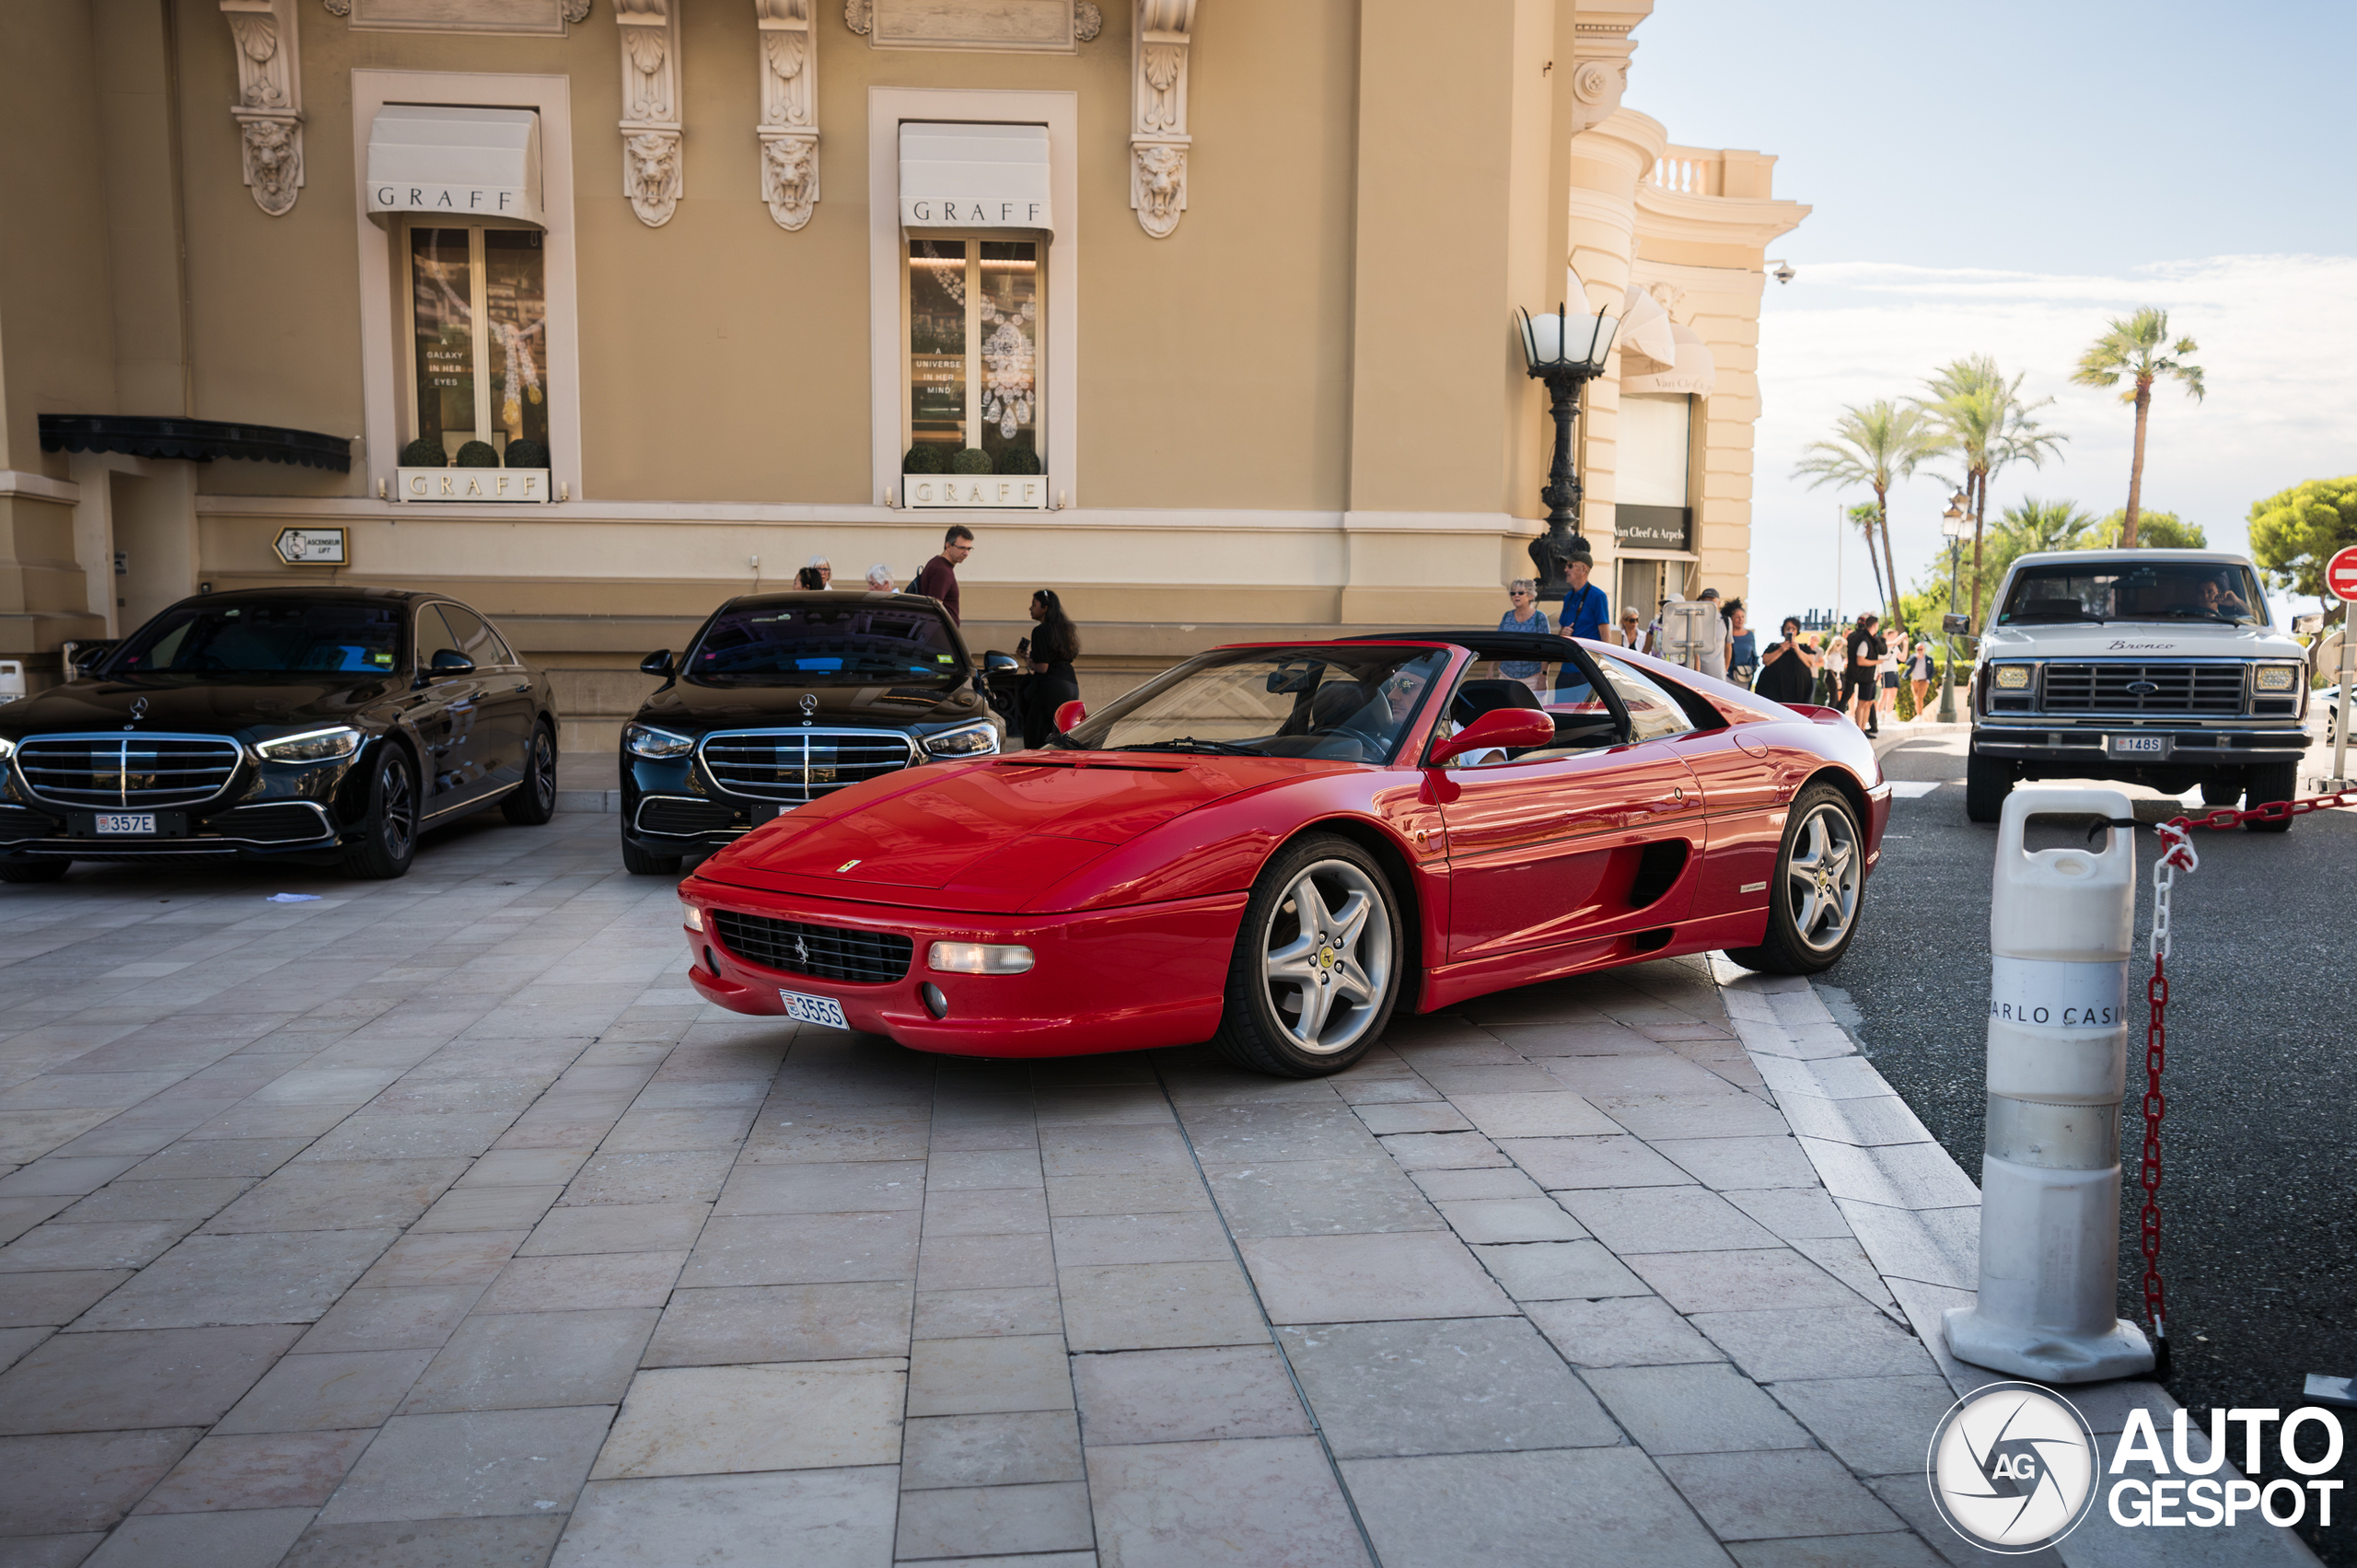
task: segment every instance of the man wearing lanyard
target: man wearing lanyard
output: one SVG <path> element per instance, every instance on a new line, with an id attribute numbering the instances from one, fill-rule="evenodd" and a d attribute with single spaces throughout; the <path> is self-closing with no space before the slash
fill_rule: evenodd
<path id="1" fill-rule="evenodd" d="M 1593 557 L 1584 546 L 1572 555 L 1567 570 L 1568 587 L 1563 598 L 1558 624 L 1562 635 L 1580 639 L 1602 641 L 1611 615 L 1609 602 L 1602 589 L 1589 583 Z"/>

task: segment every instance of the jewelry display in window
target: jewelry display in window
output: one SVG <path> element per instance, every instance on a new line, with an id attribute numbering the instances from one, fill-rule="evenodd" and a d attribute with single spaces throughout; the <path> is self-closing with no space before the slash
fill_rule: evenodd
<path id="1" fill-rule="evenodd" d="M 981 321 L 993 328 L 981 346 L 985 373 L 983 418 L 997 421 L 1003 436 L 1011 441 L 1016 436 L 1019 427 L 1032 420 L 1035 388 L 1035 354 L 1031 334 L 1023 329 L 1036 318 L 1036 303 L 1027 299 L 1016 311 L 1001 311 L 985 299 L 980 306 Z"/>

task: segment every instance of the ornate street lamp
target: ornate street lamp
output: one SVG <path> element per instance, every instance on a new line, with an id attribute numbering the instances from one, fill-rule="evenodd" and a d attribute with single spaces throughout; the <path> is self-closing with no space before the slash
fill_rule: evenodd
<path id="1" fill-rule="evenodd" d="M 1951 505 L 1943 516 L 1942 533 L 1951 545 L 1951 589 L 1949 613 L 1943 624 L 1947 655 L 1944 662 L 1942 694 L 1937 718 L 1941 724 L 1956 723 L 1954 664 L 1956 650 L 1955 641 L 1960 545 L 1969 528 L 1964 507 L 1968 497 L 1960 490 L 1951 497 Z"/>
<path id="2" fill-rule="evenodd" d="M 1600 309 L 1593 316 L 1570 314 L 1567 298 L 1555 312 L 1533 316 L 1518 309 L 1520 336 L 1529 375 L 1547 383 L 1556 435 L 1549 481 L 1540 496 L 1548 506 L 1548 532 L 1529 544 L 1542 596 L 1567 588 L 1567 567 L 1575 553 L 1587 553 L 1588 546 L 1576 530 L 1582 487 L 1572 464 L 1571 432 L 1582 385 L 1603 372 L 1620 319 Z M 1585 296 L 1580 280 L 1567 269 L 1568 292 Z"/>

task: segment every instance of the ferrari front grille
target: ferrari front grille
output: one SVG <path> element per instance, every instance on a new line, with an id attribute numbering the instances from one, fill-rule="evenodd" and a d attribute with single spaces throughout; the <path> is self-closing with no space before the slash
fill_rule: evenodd
<path id="1" fill-rule="evenodd" d="M 715 932 L 724 947 L 741 958 L 766 969 L 826 980 L 865 983 L 899 981 L 910 971 L 913 942 L 907 935 L 823 926 L 718 909 L 712 911 Z"/>

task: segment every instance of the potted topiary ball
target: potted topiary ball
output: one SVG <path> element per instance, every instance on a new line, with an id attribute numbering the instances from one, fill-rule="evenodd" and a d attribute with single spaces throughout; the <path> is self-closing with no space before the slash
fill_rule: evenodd
<path id="1" fill-rule="evenodd" d="M 909 474 L 937 474 L 945 471 L 944 454 L 938 443 L 921 443 L 912 447 L 904 457 L 903 472 Z"/>
<path id="2" fill-rule="evenodd" d="M 1027 447 L 1009 447 L 1001 449 L 997 457 L 997 471 L 1002 474 L 1017 475 L 1037 475 L 1042 470 L 1037 454 Z"/>
<path id="3" fill-rule="evenodd" d="M 421 436 L 406 444 L 401 450 L 398 465 L 403 468 L 440 468 L 448 466 L 448 455 L 438 439 Z"/>
<path id="4" fill-rule="evenodd" d="M 511 469 L 547 469 L 552 465 L 549 450 L 543 443 L 525 438 L 510 439 L 506 446 L 505 455 L 505 466 Z"/>
<path id="5" fill-rule="evenodd" d="M 455 466 L 461 468 L 497 468 L 501 466 L 498 451 L 487 442 L 469 441 L 461 446 L 456 455 Z"/>
<path id="6" fill-rule="evenodd" d="M 967 447 L 958 451 L 951 460 L 950 471 L 958 474 L 990 474 L 994 472 L 994 466 L 989 454 L 981 448 Z"/>

